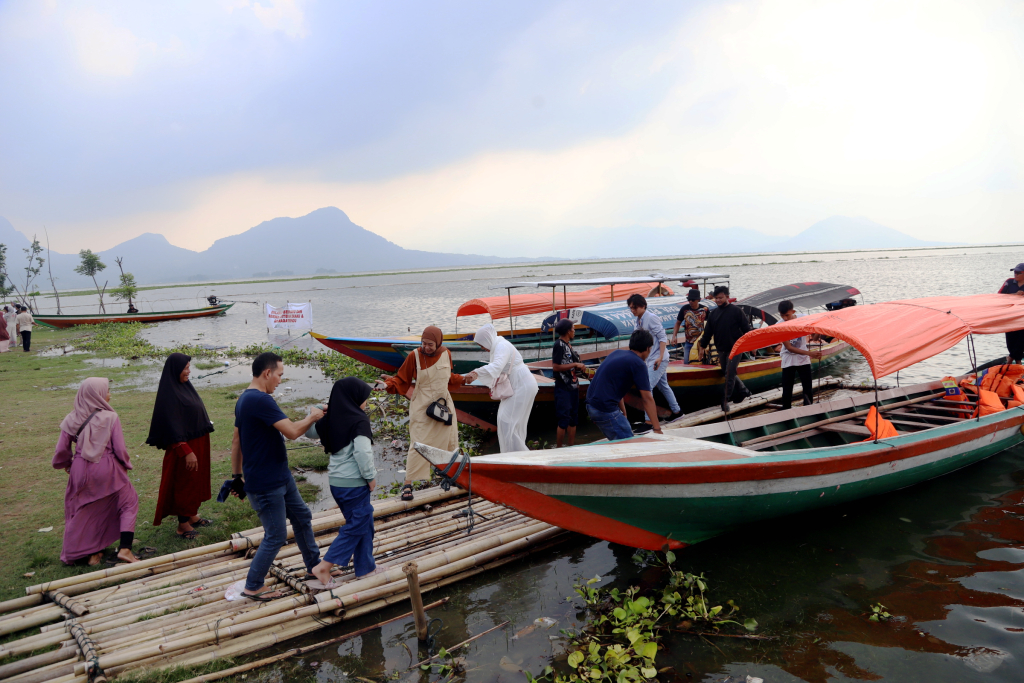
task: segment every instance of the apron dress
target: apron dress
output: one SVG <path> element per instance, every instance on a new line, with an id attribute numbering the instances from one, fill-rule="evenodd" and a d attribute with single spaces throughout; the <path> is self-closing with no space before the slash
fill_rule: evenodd
<path id="1" fill-rule="evenodd" d="M 413 351 L 415 356 L 417 373 L 413 398 L 410 403 L 410 419 L 409 423 L 410 445 L 406 465 L 406 479 L 414 481 L 431 479 L 431 464 L 412 447 L 414 443 L 419 442 L 451 452 L 458 448 L 458 425 L 454 410 L 454 404 L 448 389 L 452 366 L 450 353 L 442 349 L 442 357 L 431 367 L 424 369 L 420 366 L 418 349 Z M 426 411 L 429 405 L 443 397 L 452 413 L 452 424 L 448 426 L 427 416 Z"/>

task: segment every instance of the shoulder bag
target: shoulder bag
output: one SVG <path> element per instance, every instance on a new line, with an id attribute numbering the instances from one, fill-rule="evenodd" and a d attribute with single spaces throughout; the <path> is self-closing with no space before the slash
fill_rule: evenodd
<path id="1" fill-rule="evenodd" d="M 512 397 L 515 393 L 510 381 L 508 373 L 511 367 L 512 359 L 510 359 L 508 364 L 503 372 L 499 376 L 490 390 L 490 399 L 498 401 Z"/>
<path id="2" fill-rule="evenodd" d="M 452 424 L 453 418 L 452 413 L 447 404 L 447 399 L 442 397 L 429 405 L 426 410 L 427 416 L 448 426 Z"/>

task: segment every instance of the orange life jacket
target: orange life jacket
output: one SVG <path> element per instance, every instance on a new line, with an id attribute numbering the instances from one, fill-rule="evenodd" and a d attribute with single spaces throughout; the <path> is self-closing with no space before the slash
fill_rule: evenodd
<path id="1" fill-rule="evenodd" d="M 865 425 L 871 433 L 871 437 L 863 441 L 871 441 L 899 436 L 899 433 L 891 422 L 879 416 L 875 406 L 870 407 L 866 420 Z M 878 431 L 876 432 L 876 422 Z"/>
<path id="2" fill-rule="evenodd" d="M 950 376 L 942 378 L 941 382 L 946 394 L 944 398 L 946 400 L 959 401 L 969 401 L 964 390 L 959 387 L 955 378 Z"/>
<path id="3" fill-rule="evenodd" d="M 980 388 L 986 390 L 994 392 L 999 396 L 1009 398 L 1012 394 L 1012 388 L 1021 378 L 1024 373 L 1024 366 L 1013 364 L 1008 365 L 995 366 L 988 369 L 980 384 Z"/>
<path id="4" fill-rule="evenodd" d="M 981 389 L 979 392 L 979 407 L 980 415 L 985 416 L 1006 410 L 996 392 Z"/>

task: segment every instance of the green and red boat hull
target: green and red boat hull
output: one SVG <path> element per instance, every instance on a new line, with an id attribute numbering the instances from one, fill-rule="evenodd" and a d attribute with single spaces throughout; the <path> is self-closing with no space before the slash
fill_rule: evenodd
<path id="1" fill-rule="evenodd" d="M 49 315 L 42 314 L 34 316 L 34 322 L 56 328 L 66 328 L 83 325 L 91 325 L 115 322 L 138 322 L 149 323 L 210 317 L 226 313 L 234 304 L 229 303 L 195 309 L 190 309 L 174 311 L 128 313 L 120 314 Z"/>
<path id="2" fill-rule="evenodd" d="M 807 511 L 898 490 L 978 462 L 1023 442 L 1024 410 L 1016 408 L 988 416 L 874 442 L 849 442 L 841 445 L 780 451 L 756 451 L 713 441 L 670 435 L 648 435 L 621 441 L 548 451 L 501 454 L 474 458 L 471 464 L 473 493 L 557 526 L 625 545 L 655 550 L 682 547 L 719 535 L 739 525 Z M 424 455 L 440 468 L 448 463 L 448 455 L 436 450 Z M 458 482 L 466 488 L 469 472 L 463 472 Z"/>

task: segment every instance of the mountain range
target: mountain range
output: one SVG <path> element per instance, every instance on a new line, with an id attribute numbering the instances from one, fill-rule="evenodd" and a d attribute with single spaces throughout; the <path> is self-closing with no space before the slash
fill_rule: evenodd
<path id="1" fill-rule="evenodd" d="M 326 207 L 297 218 L 281 217 L 266 221 L 242 233 L 217 240 L 206 251 L 198 252 L 171 245 L 163 235 L 146 233 L 98 253 L 107 268 L 97 279 L 116 284 L 118 272 L 113 258 L 122 256 L 126 269 L 135 274 L 138 284 L 147 284 L 400 269 L 414 269 L 549 260 L 409 250 L 355 224 L 338 208 Z M 816 223 L 794 237 L 774 236 L 741 227 L 719 229 L 677 228 L 577 229 L 554 234 L 548 248 L 564 261 L 566 244 L 573 244 L 572 258 L 595 258 L 709 254 L 923 247 L 948 244 L 921 240 L 863 218 L 835 216 Z M 77 254 L 50 253 L 50 266 L 61 290 L 93 286 L 90 279 L 73 272 L 80 260 Z M 23 250 L 31 241 L 0 216 L 0 243 L 8 246 L 8 271 L 17 277 L 23 266 Z M 46 290 L 46 265 L 35 286 Z M 298 248 L 278 249 L 284 237 Z"/>

